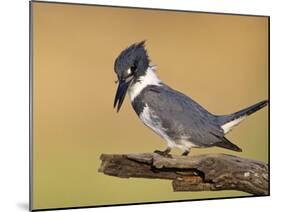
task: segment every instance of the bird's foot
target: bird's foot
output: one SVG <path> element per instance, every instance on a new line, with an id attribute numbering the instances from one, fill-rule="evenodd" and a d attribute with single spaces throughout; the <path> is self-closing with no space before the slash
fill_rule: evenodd
<path id="1" fill-rule="evenodd" d="M 169 148 L 165 149 L 164 151 L 156 150 L 153 152 L 155 153 L 165 157 L 172 158 L 172 156 L 168 153 L 172 150 Z"/>
<path id="2" fill-rule="evenodd" d="M 182 156 L 188 156 L 189 152 L 190 151 L 186 150 L 182 153 Z"/>

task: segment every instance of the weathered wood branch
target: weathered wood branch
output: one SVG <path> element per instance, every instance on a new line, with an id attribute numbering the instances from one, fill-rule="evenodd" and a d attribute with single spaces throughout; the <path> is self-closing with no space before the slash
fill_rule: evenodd
<path id="1" fill-rule="evenodd" d="M 102 154 L 100 158 L 103 161 L 98 171 L 105 173 L 103 174 L 124 178 L 136 177 L 139 178 L 146 178 L 165 179 L 172 180 L 173 191 L 206 191 L 229 190 L 237 190 L 256 195 L 269 195 L 268 178 L 268 165 L 262 162 L 230 155 L 222 154 L 212 154 L 189 156 L 179 156 L 165 157 L 155 153 L 142 153 L 140 154 L 125 154 L 121 155 L 115 154 Z"/>

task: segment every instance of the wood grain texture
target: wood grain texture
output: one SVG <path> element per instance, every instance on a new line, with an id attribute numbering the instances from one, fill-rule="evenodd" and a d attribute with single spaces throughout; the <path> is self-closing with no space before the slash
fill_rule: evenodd
<path id="1" fill-rule="evenodd" d="M 230 190 L 236 190 L 245 192 L 256 195 L 269 195 L 269 188 L 268 165 L 262 162 L 258 161 L 225 154 L 209 154 L 190 156 L 173 156 L 167 157 L 154 153 L 142 153 L 138 154 L 102 154 L 100 158 L 102 162 L 98 171 L 107 175 L 125 178 L 135 177 L 140 178 L 166 179 L 172 181 L 173 191 L 207 191 Z"/>

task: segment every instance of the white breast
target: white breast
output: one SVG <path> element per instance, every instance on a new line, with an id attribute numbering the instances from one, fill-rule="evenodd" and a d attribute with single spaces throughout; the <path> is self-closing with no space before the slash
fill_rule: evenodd
<path id="1" fill-rule="evenodd" d="M 177 140 L 175 141 L 166 134 L 167 129 L 163 128 L 160 120 L 146 104 L 139 116 L 142 122 L 147 126 L 153 130 L 154 132 L 160 136 L 167 142 L 167 146 L 171 147 L 169 148 L 173 148 L 175 147 L 180 149 L 184 151 L 196 146 L 196 145 L 188 140 L 190 138 L 185 136 L 184 136 L 179 140 Z"/>
<path id="2" fill-rule="evenodd" d="M 152 112 L 146 104 L 142 112 L 141 112 L 139 117 L 144 124 L 150 128 L 156 133 L 166 140 L 166 141 L 170 140 L 166 133 L 165 134 L 166 129 L 162 127 L 162 125 L 160 121 L 156 115 L 154 113 L 153 115 L 153 110 Z"/>

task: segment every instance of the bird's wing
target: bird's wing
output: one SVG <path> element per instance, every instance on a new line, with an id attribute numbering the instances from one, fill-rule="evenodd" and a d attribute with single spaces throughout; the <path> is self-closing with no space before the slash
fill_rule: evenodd
<path id="1" fill-rule="evenodd" d="M 197 103 L 190 98 L 180 92 L 176 91 L 165 85 L 161 86 L 150 86 L 144 93 L 144 100 L 155 115 L 160 119 L 162 123 L 162 127 L 166 130 L 167 135 L 175 140 L 181 140 L 184 138 L 201 146 L 211 146 L 216 143 L 221 142 L 224 135 L 222 129 L 218 125 L 215 120 L 215 116 L 210 113 Z"/>

